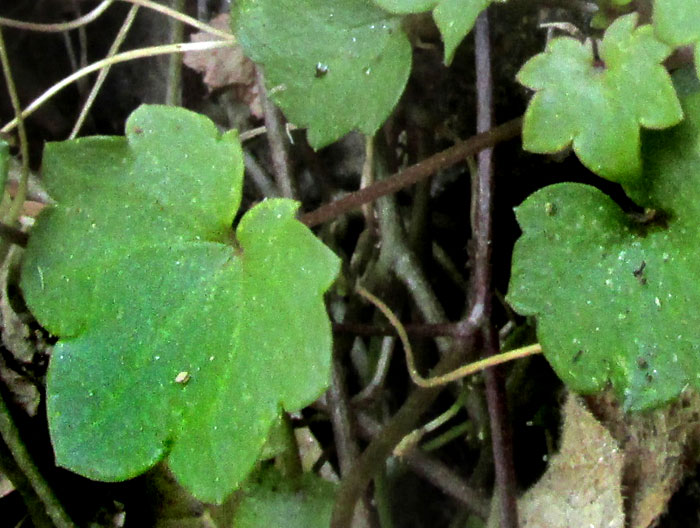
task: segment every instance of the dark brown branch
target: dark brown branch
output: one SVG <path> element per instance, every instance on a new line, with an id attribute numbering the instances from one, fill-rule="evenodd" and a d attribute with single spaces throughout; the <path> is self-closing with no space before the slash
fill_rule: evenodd
<path id="1" fill-rule="evenodd" d="M 516 118 L 490 130 L 476 135 L 447 149 L 370 186 L 355 192 L 343 198 L 322 206 L 315 210 L 301 216 L 300 220 L 309 227 L 314 226 L 346 213 L 376 199 L 396 192 L 412 185 L 440 171 L 463 161 L 466 157 L 471 156 L 483 149 L 515 137 L 519 135 L 522 127 L 522 118 Z"/>
<path id="2" fill-rule="evenodd" d="M 432 484 L 446 494 L 459 501 L 477 515 L 484 520 L 488 518 L 490 510 L 489 499 L 486 495 L 470 486 L 463 478 L 434 456 L 417 449 L 413 449 L 405 453 L 401 458 L 414 472 Z M 371 439 L 381 432 L 381 426 L 376 420 L 365 413 L 357 413 L 358 427 L 361 435 L 367 439 Z"/>
<path id="3" fill-rule="evenodd" d="M 388 422 L 370 443 L 346 476 L 342 479 L 336 495 L 336 500 L 331 522 L 331 528 L 350 528 L 356 502 L 362 495 L 376 471 L 384 462 L 404 436 L 416 427 L 423 413 L 427 411 L 445 386 L 428 389 L 416 388 L 409 396 L 399 410 Z M 433 374 L 443 374 L 458 367 L 463 361 L 469 340 L 462 340 L 457 342 L 451 353 L 444 357 L 434 369 Z M 476 328 L 472 328 L 472 335 Z"/>
<path id="4" fill-rule="evenodd" d="M 492 277 L 493 193 L 494 189 L 493 166 L 493 148 L 488 148 L 481 151 L 478 156 L 476 195 L 476 212 L 472 228 L 475 245 L 472 284 L 472 304 L 470 314 L 480 328 L 486 355 L 493 355 L 499 352 L 498 334 L 491 320 L 492 302 Z M 496 491 L 499 495 L 500 528 L 518 528 L 518 520 L 511 434 L 507 417 L 503 379 L 494 367 L 485 372 L 486 395 L 491 427 L 491 435 L 496 478 Z M 491 52 L 488 10 L 484 10 L 477 18 L 474 31 L 477 93 L 477 132 L 491 129 L 493 112 L 493 87 L 491 67 Z"/>
<path id="5" fill-rule="evenodd" d="M 403 326 L 409 336 L 433 338 L 438 337 L 452 337 L 461 338 L 468 337 L 469 333 L 465 335 L 463 325 L 460 321 L 459 323 L 409 324 Z M 397 336 L 396 328 L 386 325 L 377 325 L 351 322 L 349 323 L 333 323 L 333 332 L 337 333 L 348 334 L 359 336 Z"/>

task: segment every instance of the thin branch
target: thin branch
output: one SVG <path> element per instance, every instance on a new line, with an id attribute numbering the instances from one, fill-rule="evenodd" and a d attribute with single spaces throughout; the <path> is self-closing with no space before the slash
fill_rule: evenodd
<path id="1" fill-rule="evenodd" d="M 107 66 L 136 59 L 174 53 L 183 53 L 189 51 L 201 51 L 232 46 L 232 41 L 206 41 L 204 42 L 184 43 L 163 45 L 137 49 L 121 53 L 107 59 L 103 59 L 77 71 L 55 84 L 36 99 L 22 112 L 21 117 L 26 118 L 39 108 L 42 104 L 73 82 Z M 1 129 L 1 133 L 8 133 L 17 126 L 18 121 L 16 117 Z"/>
<path id="2" fill-rule="evenodd" d="M 165 104 L 171 106 L 180 106 L 182 103 L 182 55 L 178 54 L 174 54 L 169 57 L 166 88 Z M 170 42 L 173 43 L 182 41 L 184 36 L 184 23 L 180 20 L 176 18 L 170 18 Z M 172 0 L 173 10 L 179 13 L 184 12 L 185 0 Z"/>
<path id="3" fill-rule="evenodd" d="M 84 104 L 73 128 L 68 139 L 74 139 L 79 132 L 111 68 L 111 66 L 107 66 L 100 70 L 96 80 Z M 107 58 L 112 57 L 117 53 L 128 33 L 139 10 L 139 6 L 133 5 L 130 9 L 115 38 L 107 54 Z"/>
<path id="4" fill-rule="evenodd" d="M 376 471 L 392 453 L 394 448 L 401 440 L 407 434 L 416 427 L 423 413 L 427 411 L 441 391 L 442 387 L 433 388 L 416 388 L 408 397 L 402 406 L 389 420 L 379 433 L 373 439 L 346 476 L 342 479 L 337 492 L 331 523 L 331 528 L 350 528 L 356 502 L 363 494 Z M 459 353 L 449 354 L 442 359 L 434 369 L 436 374 L 444 373 L 457 367 L 463 359 L 464 347 L 460 346 L 454 351 Z"/>
<path id="5" fill-rule="evenodd" d="M 3 34 L 0 28 L 0 60 L 6 85 L 18 126 L 18 132 L 22 162 L 20 177 L 16 191 L 9 210 L 5 216 L 5 220 L 10 224 L 14 224 L 21 214 L 22 207 L 26 198 L 30 168 L 29 167 L 29 145 L 21 109 L 21 105 L 12 74 Z M 4 193 L 4 189 L 0 189 L 0 194 Z"/>
<path id="6" fill-rule="evenodd" d="M 401 458 L 414 472 L 428 481 L 445 494 L 457 500 L 482 519 L 487 520 L 490 511 L 489 499 L 485 494 L 473 488 L 460 476 L 437 458 L 419 449 L 415 449 L 404 454 Z M 357 415 L 358 428 L 361 435 L 369 440 L 382 433 L 382 427 L 377 421 L 366 413 L 360 411 Z"/>
<path id="7" fill-rule="evenodd" d="M 275 180 L 280 191 L 285 198 L 295 198 L 296 194 L 295 186 L 293 181 L 287 143 L 289 142 L 283 123 L 284 119 L 280 111 L 269 98 L 265 90 L 265 85 L 262 70 L 257 67 L 256 72 L 257 82 L 261 95 L 264 113 L 264 120 L 267 133 L 267 137 L 274 174 Z"/>
<path id="8" fill-rule="evenodd" d="M 425 378 L 417 371 L 410 341 L 402 324 L 385 303 L 359 285 L 356 289 L 360 295 L 368 300 L 378 308 L 390 322 L 395 329 L 402 343 L 405 353 L 406 361 L 411 379 L 416 385 L 426 388 L 448 384 L 493 366 L 543 352 L 539 344 L 531 345 L 500 354 L 490 354 L 484 359 L 464 365 L 443 375 Z"/>
<path id="9" fill-rule="evenodd" d="M 5 401 L 4 396 L 0 393 L 0 434 L 3 440 L 8 447 L 16 463 L 30 482 L 34 490 L 42 502 L 49 516 L 57 528 L 77 528 L 71 520 L 56 497 L 52 489 L 42 476 L 31 457 L 22 439 Z"/>
<path id="10" fill-rule="evenodd" d="M 301 216 L 300 220 L 308 226 L 315 226 L 376 200 L 377 198 L 391 194 L 410 186 L 438 172 L 463 161 L 467 157 L 475 154 L 483 149 L 515 137 L 520 134 L 522 125 L 522 118 L 516 118 L 490 130 L 476 135 L 395 174 L 370 186 L 352 193 L 343 198 L 322 206 L 315 210 Z"/>
<path id="11" fill-rule="evenodd" d="M 193 27 L 205 33 L 220 37 L 222 39 L 231 42 L 236 42 L 235 36 L 230 33 L 220 30 L 210 25 L 161 4 L 148 0 L 119 0 L 121 1 L 141 6 L 155 11 L 165 15 L 172 19 L 177 20 Z"/>
<path id="12" fill-rule="evenodd" d="M 0 26 L 10 27 L 23 30 L 41 32 L 61 32 L 73 30 L 85 25 L 97 19 L 115 0 L 105 0 L 86 14 L 72 21 L 63 23 L 54 23 L 50 24 L 26 22 L 0 17 Z"/>
<path id="13" fill-rule="evenodd" d="M 493 192 L 494 188 L 493 173 L 493 148 L 487 148 L 478 153 L 477 188 L 477 208 L 473 230 L 475 245 L 472 285 L 473 294 L 470 315 L 481 329 L 483 343 L 487 358 L 496 356 L 499 348 L 497 332 L 491 320 L 492 302 L 492 276 Z M 487 403 L 490 419 L 497 492 L 499 496 L 500 528 L 518 528 L 518 521 L 511 433 L 507 418 L 505 391 L 503 380 L 497 369 L 489 369 L 485 373 Z M 477 97 L 477 131 L 482 132 L 491 129 L 493 116 L 493 85 L 491 67 L 491 52 L 488 10 L 484 10 L 477 18 L 475 26 L 475 50 Z"/>

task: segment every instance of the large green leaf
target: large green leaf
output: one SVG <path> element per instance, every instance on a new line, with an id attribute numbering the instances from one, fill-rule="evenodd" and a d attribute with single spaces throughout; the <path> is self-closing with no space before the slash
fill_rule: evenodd
<path id="1" fill-rule="evenodd" d="M 518 81 L 536 91 L 527 109 L 523 127 L 523 147 L 533 152 L 554 153 L 571 144 L 584 165 L 605 178 L 619 182 L 632 181 L 641 172 L 640 143 L 640 126 L 659 129 L 674 125 L 682 119 L 682 112 L 668 73 L 660 63 L 671 53 L 671 48 L 655 39 L 650 25 L 636 27 L 637 15 L 631 14 L 619 18 L 608 29 L 600 47 L 601 65 L 595 63 L 591 44 L 564 37 L 551 40 L 546 51 L 530 59 L 518 73 Z"/>
<path id="2" fill-rule="evenodd" d="M 335 495 L 336 486 L 313 474 L 305 474 L 296 480 L 284 479 L 274 468 L 260 472 L 257 481 L 247 484 L 235 514 L 233 524 L 237 528 L 261 528 L 265 527 L 304 528 L 329 528 Z"/>
<path id="3" fill-rule="evenodd" d="M 235 131 L 220 136 L 210 120 L 182 109 L 155 106 L 139 108 L 127 121 L 127 137 L 94 137 L 47 145 L 43 168 L 46 188 L 58 203 L 43 213 L 32 233 L 23 266 L 21 284 L 29 307 L 43 325 L 61 338 L 54 350 L 47 379 L 49 425 L 58 464 L 97 480 L 122 480 L 139 474 L 169 453 L 169 465 L 179 480 L 201 500 L 220 502 L 249 472 L 281 407 L 295 410 L 313 401 L 327 385 L 331 342 L 330 328 L 321 295 L 336 275 L 339 260 L 295 219 L 296 202 L 268 199 L 244 214 L 234 235 L 231 226 L 242 195 L 242 155 Z"/>
<path id="4" fill-rule="evenodd" d="M 377 5 L 390 12 L 399 14 L 418 13 L 433 10 L 433 17 L 442 37 L 444 44 L 444 63 L 450 65 L 457 47 L 473 27 L 479 13 L 488 7 L 493 0 L 373 0 Z"/>
<path id="5" fill-rule="evenodd" d="M 700 0 L 654 0 L 653 22 L 656 33 L 660 39 L 676 47 L 690 44 L 694 45 L 695 62 L 696 70 L 700 73 Z"/>
<path id="6" fill-rule="evenodd" d="M 381 126 L 395 106 L 406 85 L 411 66 L 411 46 L 401 26 L 401 18 L 391 15 L 373 5 L 369 0 L 238 0 L 232 7 L 232 28 L 249 58 L 264 66 L 266 83 L 271 96 L 294 125 L 308 128 L 309 143 L 315 148 L 322 148 L 354 129 L 371 135 Z"/>
<path id="7" fill-rule="evenodd" d="M 537 316 L 539 338 L 546 356 L 562 380 L 574 390 L 588 393 L 602 389 L 610 382 L 628 409 L 642 409 L 659 405 L 674 398 L 687 386 L 700 387 L 700 265 L 697 256 L 700 224 L 700 95 L 693 95 L 685 101 L 686 122 L 666 132 L 647 132 L 644 143 L 644 178 L 625 188 L 632 199 L 648 208 L 646 219 L 627 215 L 607 196 L 595 188 L 581 184 L 565 183 L 547 187 L 529 197 L 515 212 L 524 233 L 515 246 L 508 300 L 519 313 Z"/>

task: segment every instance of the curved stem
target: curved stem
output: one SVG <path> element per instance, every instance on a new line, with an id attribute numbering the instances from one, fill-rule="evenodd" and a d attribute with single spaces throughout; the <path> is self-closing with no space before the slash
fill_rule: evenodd
<path id="1" fill-rule="evenodd" d="M 21 173 L 16 192 L 9 210 L 6 216 L 5 221 L 10 224 L 14 224 L 18 218 L 21 212 L 22 206 L 26 198 L 29 174 L 29 152 L 28 141 L 19 99 L 12 74 L 3 34 L 0 28 L 0 60 L 7 88 L 15 115 L 18 127 L 18 131 L 22 164 Z M 0 194 L 4 193 L 4 189 L 0 189 Z"/>
<path id="2" fill-rule="evenodd" d="M 4 397 L 0 392 L 0 434 L 3 440 L 8 447 L 18 467 L 30 482 L 32 487 L 43 504 L 48 515 L 57 528 L 77 528 L 65 511 L 49 485 L 45 480 L 34 463 L 25 445 L 22 440 L 5 401 Z"/>
<path id="3" fill-rule="evenodd" d="M 112 66 L 107 66 L 101 69 L 95 82 L 82 108 L 79 116 L 68 138 L 73 140 L 79 132 L 96 98 L 99 91 Z M 107 58 L 113 57 L 117 52 L 126 37 L 140 7 L 134 4 L 130 9 L 120 29 L 107 54 Z"/>
<path id="4" fill-rule="evenodd" d="M 77 71 L 55 84 L 36 99 L 21 113 L 21 117 L 25 118 L 30 115 L 49 99 L 61 90 L 75 81 L 107 66 L 136 59 L 174 53 L 183 53 L 189 51 L 201 51 L 222 48 L 231 46 L 234 42 L 230 41 L 211 41 L 162 45 L 127 51 L 106 59 L 103 59 Z M 18 124 L 18 118 L 15 118 L 3 127 L 0 132 L 6 133 L 14 129 Z"/>
<path id="5" fill-rule="evenodd" d="M 91 11 L 80 17 L 70 22 L 45 24 L 46 23 L 36 23 L 20 21 L 3 17 L 0 17 L 0 26 L 10 27 L 23 30 L 41 32 L 61 32 L 73 30 L 85 25 L 97 19 L 115 0 L 105 0 Z"/>

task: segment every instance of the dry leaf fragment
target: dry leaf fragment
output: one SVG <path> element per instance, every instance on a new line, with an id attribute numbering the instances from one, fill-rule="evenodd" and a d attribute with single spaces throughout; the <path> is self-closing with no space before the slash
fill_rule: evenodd
<path id="1" fill-rule="evenodd" d="M 233 85 L 234 91 L 239 99 L 249 105 L 251 113 L 257 117 L 262 117 L 262 108 L 256 83 L 255 64 L 245 56 L 241 46 L 233 43 L 231 47 L 202 51 L 185 52 L 183 60 L 184 64 L 198 72 L 203 73 L 203 80 L 210 91 Z M 221 14 L 211 20 L 210 25 L 222 31 L 230 32 L 229 14 Z M 191 42 L 211 41 L 213 37 L 209 34 L 202 32 L 198 32 L 191 35 Z"/>
<path id="2" fill-rule="evenodd" d="M 564 422 L 560 452 L 552 457 L 548 469 L 538 483 L 528 490 L 518 502 L 521 528 L 622 528 L 624 524 L 623 500 L 621 490 L 623 454 L 610 434 L 584 406 L 578 396 L 570 394 L 563 408 Z M 488 526 L 494 526 L 492 517 Z"/>

